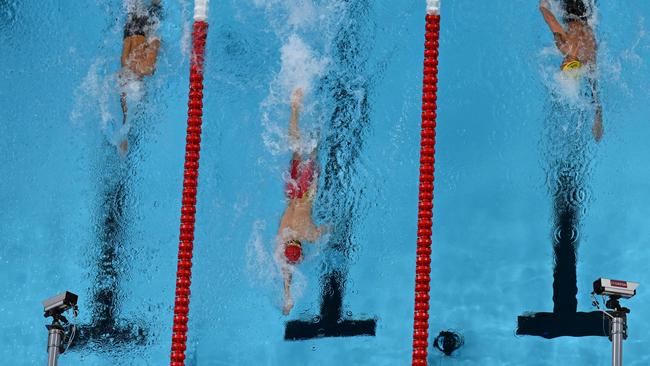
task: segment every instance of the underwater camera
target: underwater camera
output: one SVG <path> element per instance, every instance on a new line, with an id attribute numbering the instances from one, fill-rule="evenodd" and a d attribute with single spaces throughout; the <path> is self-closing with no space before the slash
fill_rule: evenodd
<path id="1" fill-rule="evenodd" d="M 609 296 L 628 299 L 636 295 L 636 290 L 640 283 L 635 282 L 616 280 L 612 280 L 604 278 L 598 278 L 593 284 L 594 293 L 598 295 Z"/>

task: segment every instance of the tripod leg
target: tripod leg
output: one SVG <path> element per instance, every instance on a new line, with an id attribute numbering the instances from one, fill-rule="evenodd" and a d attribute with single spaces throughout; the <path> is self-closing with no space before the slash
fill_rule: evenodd
<path id="1" fill-rule="evenodd" d="M 48 354 L 48 366 L 57 366 L 58 360 L 58 356 L 60 352 L 64 334 L 64 330 L 60 325 L 55 323 L 51 325 L 46 326 L 48 330 L 48 344 L 47 348 Z"/>

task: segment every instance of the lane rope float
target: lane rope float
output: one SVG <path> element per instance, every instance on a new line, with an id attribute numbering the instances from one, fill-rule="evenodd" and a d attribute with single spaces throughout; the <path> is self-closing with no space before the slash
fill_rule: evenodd
<path id="1" fill-rule="evenodd" d="M 186 142 L 180 228 L 173 325 L 171 352 L 171 366 L 184 366 L 188 327 L 192 262 L 195 226 L 196 203 L 202 122 L 203 98 L 203 76 L 205 52 L 208 25 L 207 20 L 207 14 L 208 0 L 195 0 L 194 19 L 192 38 L 192 51 L 190 61 L 190 80 Z"/>
<path id="2" fill-rule="evenodd" d="M 412 366 L 427 366 L 427 357 L 429 318 L 431 243 L 433 208 L 435 148 L 435 138 L 437 98 L 439 34 L 440 26 L 440 0 L 427 0 L 427 5 L 422 98 L 421 142 L 420 161 L 419 194 L 416 263 L 415 303 L 414 312 L 413 339 Z"/>

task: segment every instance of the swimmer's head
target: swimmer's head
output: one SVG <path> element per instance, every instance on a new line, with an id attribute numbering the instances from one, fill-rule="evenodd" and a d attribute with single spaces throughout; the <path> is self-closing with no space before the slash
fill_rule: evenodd
<path id="1" fill-rule="evenodd" d="M 286 260 L 289 264 L 296 264 L 300 262 L 302 258 L 302 245 L 300 241 L 296 239 L 291 239 L 284 242 L 284 252 Z"/>
<path id="2" fill-rule="evenodd" d="M 583 66 L 579 59 L 576 57 L 571 55 L 567 55 L 563 61 L 561 65 L 561 69 L 563 72 L 567 72 L 579 69 Z"/>
<path id="3" fill-rule="evenodd" d="M 565 12 L 563 16 L 564 23 L 569 23 L 573 21 L 587 22 L 591 12 L 592 11 L 591 6 L 586 5 L 585 0 L 564 0 L 564 4 Z"/>

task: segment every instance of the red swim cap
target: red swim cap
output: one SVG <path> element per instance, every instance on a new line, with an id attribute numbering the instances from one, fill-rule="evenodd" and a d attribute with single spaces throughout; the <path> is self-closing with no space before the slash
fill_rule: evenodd
<path id="1" fill-rule="evenodd" d="M 302 256 L 302 250 L 300 242 L 296 240 L 292 240 L 285 243 L 285 248 L 284 253 L 288 263 L 293 264 L 297 264 L 301 260 Z"/>

